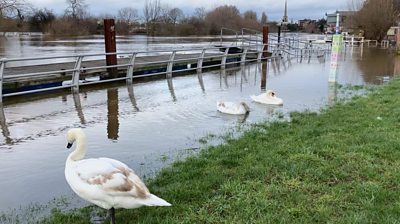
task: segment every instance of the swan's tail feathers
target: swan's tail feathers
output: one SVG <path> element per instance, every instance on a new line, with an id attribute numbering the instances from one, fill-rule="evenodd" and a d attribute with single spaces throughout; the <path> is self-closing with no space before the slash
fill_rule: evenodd
<path id="1" fill-rule="evenodd" d="M 171 204 L 166 201 L 165 200 L 158 197 L 156 195 L 150 194 L 150 197 L 148 198 L 144 201 L 145 205 L 150 206 L 171 206 Z"/>

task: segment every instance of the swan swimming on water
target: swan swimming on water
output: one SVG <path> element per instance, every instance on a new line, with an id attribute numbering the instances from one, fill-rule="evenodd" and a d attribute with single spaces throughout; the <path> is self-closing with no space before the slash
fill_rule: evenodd
<path id="1" fill-rule="evenodd" d="M 261 94 L 257 96 L 253 95 L 249 96 L 253 99 L 253 101 L 264 104 L 268 104 L 281 105 L 283 104 L 283 100 L 280 98 L 276 97 L 276 94 L 271 90 L 269 90 L 265 93 Z"/>
<path id="2" fill-rule="evenodd" d="M 223 113 L 232 114 L 237 115 L 246 114 L 251 110 L 245 102 L 240 102 L 239 104 L 231 102 L 217 102 L 217 110 Z"/>
<path id="3" fill-rule="evenodd" d="M 143 206 L 172 206 L 168 202 L 150 193 L 146 186 L 134 172 L 134 171 L 122 162 L 108 158 L 97 158 L 83 159 L 86 152 L 86 138 L 82 129 L 78 128 L 73 128 L 68 131 L 67 136 L 68 143 L 67 148 L 71 148 L 72 144 L 76 141 L 76 147 L 74 151 L 70 153 L 66 161 L 65 170 L 65 177 L 72 190 L 80 197 L 100 207 L 110 211 L 111 221 L 114 224 L 115 222 L 115 208 L 124 208 L 128 209 L 137 208 Z"/>

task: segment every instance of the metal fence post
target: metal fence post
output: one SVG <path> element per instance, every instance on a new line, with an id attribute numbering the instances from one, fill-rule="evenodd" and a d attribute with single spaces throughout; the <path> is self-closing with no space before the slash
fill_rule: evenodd
<path id="1" fill-rule="evenodd" d="M 126 76 L 128 82 L 131 83 L 132 83 L 133 75 L 133 71 L 136 57 L 137 53 L 133 53 L 130 58 Z"/>
<path id="2" fill-rule="evenodd" d="M 76 61 L 72 78 L 72 85 L 74 90 L 78 90 L 79 88 L 79 81 L 81 69 L 82 59 L 83 61 L 83 56 L 78 56 L 77 60 Z"/>
<path id="3" fill-rule="evenodd" d="M 204 48 L 203 48 L 201 53 L 198 59 L 197 66 L 197 72 L 201 72 L 202 70 L 203 62 L 206 49 Z"/>
<path id="4" fill-rule="evenodd" d="M 5 58 L 1 59 L 0 60 L 0 102 L 2 102 L 3 96 L 2 92 L 3 88 L 3 81 L 4 71 L 6 60 Z"/>
<path id="5" fill-rule="evenodd" d="M 229 47 L 228 46 L 225 50 L 224 54 L 221 61 L 221 69 L 225 69 L 226 65 L 227 56 L 229 51 Z"/>
<path id="6" fill-rule="evenodd" d="M 173 51 L 170 57 L 170 59 L 167 66 L 167 74 L 166 72 L 167 78 L 171 78 L 172 76 L 173 64 L 176 53 L 176 51 Z"/>

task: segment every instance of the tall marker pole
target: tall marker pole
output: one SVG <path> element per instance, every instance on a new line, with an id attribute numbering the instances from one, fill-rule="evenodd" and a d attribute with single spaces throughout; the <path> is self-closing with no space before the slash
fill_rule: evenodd
<path id="1" fill-rule="evenodd" d="M 339 20 L 340 22 L 340 17 L 339 13 L 337 13 L 336 24 L 336 33 L 337 34 L 333 35 L 332 44 L 331 58 L 330 71 L 328 81 L 333 83 L 337 82 L 338 68 L 338 61 L 341 50 L 342 42 L 342 36 L 340 33 L 340 25 Z"/>

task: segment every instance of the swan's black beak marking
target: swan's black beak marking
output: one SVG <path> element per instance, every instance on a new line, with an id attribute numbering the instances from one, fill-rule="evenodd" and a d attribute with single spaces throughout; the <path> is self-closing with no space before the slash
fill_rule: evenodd
<path id="1" fill-rule="evenodd" d="M 68 149 L 72 147 L 72 143 L 68 143 L 67 146 Z"/>

